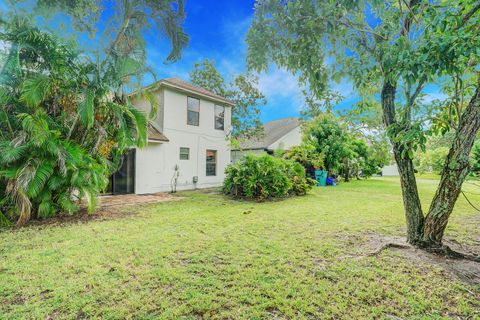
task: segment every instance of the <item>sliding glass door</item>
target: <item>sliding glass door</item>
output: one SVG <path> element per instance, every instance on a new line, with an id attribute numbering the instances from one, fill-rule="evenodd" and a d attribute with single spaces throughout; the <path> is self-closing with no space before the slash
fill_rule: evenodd
<path id="1" fill-rule="evenodd" d="M 135 149 L 130 149 L 127 153 L 123 155 L 121 165 L 118 171 L 110 177 L 110 183 L 107 192 L 113 194 L 130 194 L 135 192 Z"/>

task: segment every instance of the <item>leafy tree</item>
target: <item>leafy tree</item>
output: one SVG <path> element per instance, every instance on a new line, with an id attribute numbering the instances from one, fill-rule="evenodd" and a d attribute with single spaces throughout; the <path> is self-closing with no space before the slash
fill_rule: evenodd
<path id="1" fill-rule="evenodd" d="M 477 141 L 474 146 L 472 151 L 470 159 L 471 163 L 471 168 L 473 173 L 478 176 L 479 174 L 480 176 L 480 141 Z"/>
<path id="2" fill-rule="evenodd" d="M 332 174 L 338 172 L 343 161 L 347 157 L 350 150 L 347 145 L 348 139 L 348 135 L 345 127 L 332 115 L 324 115 L 305 123 L 303 128 L 304 140 L 304 144 L 310 145 L 314 146 L 316 154 L 323 154 L 324 158 L 323 161 L 325 170 Z"/>
<path id="3" fill-rule="evenodd" d="M 288 160 L 292 160 L 302 165 L 305 169 L 307 176 L 313 179 L 315 178 L 315 170 L 323 169 L 324 165 L 324 154 L 318 152 L 313 144 L 307 141 L 300 144 L 302 145 L 295 146 L 284 152 L 283 157 Z"/>
<path id="4" fill-rule="evenodd" d="M 427 149 L 425 152 L 421 152 L 418 156 L 418 161 L 416 158 L 416 162 L 418 162 L 418 171 L 423 173 L 426 172 L 432 172 L 438 174 L 442 172 L 446 159 L 448 155 L 449 149 L 445 147 L 439 147 L 434 149 Z"/>
<path id="5" fill-rule="evenodd" d="M 256 2 L 254 19 L 247 38 L 249 49 L 248 63 L 251 68 L 259 70 L 266 69 L 272 61 L 298 74 L 300 81 L 308 85 L 312 93 L 320 98 L 331 80 L 350 79 L 364 102 L 374 101 L 379 96 L 383 121 L 388 133 L 400 174 L 407 225 L 407 239 L 409 243 L 434 250 L 449 252 L 442 244 L 443 234 L 469 168 L 467 159 L 480 126 L 480 97 L 479 80 L 475 72 L 479 64 L 480 33 L 478 29 L 480 22 L 480 6 L 476 0 L 445 1 L 441 0 L 377 1 L 359 0 L 318 1 L 312 0 L 284 1 L 265 0 Z M 425 148 L 426 136 L 430 129 L 443 133 L 454 129 L 455 133 L 436 194 L 426 215 L 424 215 L 418 194 L 412 158 L 416 149 Z M 443 88 L 451 103 L 443 103 L 434 108 L 423 100 L 426 85 L 440 82 L 445 83 Z M 333 63 L 325 64 L 326 56 L 333 59 Z M 434 123 L 434 127 L 427 127 L 424 123 Z"/>
<path id="6" fill-rule="evenodd" d="M 194 68 L 190 74 L 190 81 L 196 85 L 207 89 L 230 100 L 235 103 L 232 114 L 232 137 L 237 138 L 248 138 L 262 133 L 262 127 L 260 119 L 260 108 L 266 104 L 266 99 L 258 88 L 258 78 L 252 75 L 239 75 L 234 78 L 227 84 L 224 78 L 218 71 L 212 61 L 207 59 L 195 64 Z"/>
<path id="7" fill-rule="evenodd" d="M 388 163 L 390 159 L 388 145 L 385 141 L 372 138 L 367 140 L 366 137 L 358 136 L 348 131 L 345 149 L 346 151 L 343 159 L 343 163 L 340 169 L 340 173 L 344 178 L 347 183 L 352 176 L 358 179 L 362 177 L 368 178 L 380 171 L 382 167 Z"/>
<path id="8" fill-rule="evenodd" d="M 147 116 L 134 107 L 125 92 L 132 84 L 132 79 L 140 79 L 148 69 L 145 65 L 144 44 L 139 33 L 147 18 L 154 12 L 158 16 L 155 21 L 164 23 L 165 33 L 172 38 L 172 51 L 168 58 L 173 61 L 179 57 L 185 38 L 180 25 L 181 19 L 171 20 L 179 14 L 181 7 L 174 11 L 162 1 L 152 2 L 149 13 L 142 13 L 148 1 L 124 1 L 122 7 L 118 9 L 121 14 L 120 28 L 101 54 L 81 54 L 75 41 L 65 41 L 32 23 L 37 20 L 13 11 L 0 24 L 0 40 L 8 47 L 3 58 L 4 62 L 0 76 L 0 221 L 7 221 L 6 217 L 17 220 L 17 226 L 23 226 L 31 217 L 40 218 L 49 217 L 59 212 L 73 213 L 77 211 L 82 200 L 86 200 L 90 211 L 94 210 L 97 196 L 107 185 L 109 175 L 117 169 L 120 157 L 127 148 L 146 145 L 147 135 Z M 153 111 L 156 107 L 156 103 L 149 92 L 139 92 L 151 101 Z"/>

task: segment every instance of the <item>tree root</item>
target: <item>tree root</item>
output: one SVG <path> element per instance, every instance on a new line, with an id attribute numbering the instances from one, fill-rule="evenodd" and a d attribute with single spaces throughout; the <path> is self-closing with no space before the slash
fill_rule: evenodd
<path id="1" fill-rule="evenodd" d="M 376 250 L 365 255 L 368 256 L 377 256 L 385 250 L 390 248 L 403 249 L 408 249 L 417 248 L 433 254 L 445 257 L 450 259 L 454 259 L 471 261 L 480 263 L 480 256 L 477 255 L 467 254 L 456 251 L 445 245 L 439 246 L 426 246 L 425 244 L 412 246 L 407 244 L 391 243 L 384 244 Z"/>
<path id="2" fill-rule="evenodd" d="M 442 256 L 452 259 L 465 260 L 469 261 L 478 262 L 480 263 L 480 256 L 476 255 L 462 253 L 451 249 L 449 246 L 443 245 L 438 247 L 424 246 L 420 246 L 419 248 L 428 252 L 431 253 Z"/>
<path id="3" fill-rule="evenodd" d="M 376 250 L 367 254 L 366 256 L 377 256 L 386 249 L 390 248 L 405 249 L 409 249 L 413 247 L 407 244 L 391 243 L 387 243 L 383 245 Z"/>

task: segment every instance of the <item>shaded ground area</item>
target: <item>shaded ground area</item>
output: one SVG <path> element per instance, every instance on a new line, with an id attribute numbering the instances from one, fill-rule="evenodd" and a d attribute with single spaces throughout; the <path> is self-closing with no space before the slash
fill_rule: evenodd
<path id="1" fill-rule="evenodd" d="M 272 202 L 256 203 L 232 200 L 214 192 L 183 192 L 180 200 L 129 206 L 124 210 L 122 205 L 110 207 L 116 212 L 122 211 L 135 213 L 127 218 L 98 220 L 52 228 L 48 226 L 35 226 L 0 233 L 0 319 L 77 319 L 93 318 L 116 319 L 443 319 L 476 319 L 480 317 L 480 286 L 478 282 L 478 266 L 436 257 L 413 249 L 387 249 L 375 256 L 367 255 L 386 242 L 403 241 L 405 225 L 398 179 L 380 178 L 366 181 L 357 181 L 330 188 L 317 188 L 307 196 Z M 480 216 L 464 199 L 459 199 L 446 234 L 450 245 L 462 246 L 461 251 L 477 251 L 480 232 L 477 222 Z M 423 206 L 428 204 L 439 181 L 419 178 L 419 187 Z M 475 203 L 480 203 L 479 190 L 468 189 Z"/>
<path id="2" fill-rule="evenodd" d="M 409 246 L 406 242 L 404 237 L 398 236 L 384 236 L 372 233 L 365 235 L 365 245 L 362 247 L 363 255 L 379 256 L 389 245 L 388 250 L 397 254 L 403 259 L 407 260 L 414 265 L 420 263 L 431 267 L 440 267 L 447 273 L 452 276 L 471 285 L 480 285 L 480 263 L 463 259 L 454 259 L 436 254 L 430 253 L 420 249 Z M 474 244 L 462 244 L 455 240 L 447 238 L 443 243 L 449 246 L 453 250 L 467 254 L 476 256 L 480 256 L 480 243 Z M 480 299 L 480 292 L 477 297 Z"/>
<path id="3" fill-rule="evenodd" d="M 99 202 L 100 209 L 104 209 L 112 207 L 116 207 L 133 206 L 151 203 L 156 203 L 160 202 L 178 200 L 182 198 L 168 193 L 154 193 L 156 194 L 135 195 L 137 194 L 117 195 L 105 195 L 100 197 Z"/>
<path id="4" fill-rule="evenodd" d="M 135 194 L 119 195 L 104 195 L 99 197 L 98 206 L 97 210 L 91 214 L 87 212 L 86 208 L 82 208 L 78 214 L 73 215 L 63 214 L 47 220 L 30 221 L 30 225 L 64 225 L 70 223 L 76 223 L 80 222 L 84 223 L 93 220 L 102 220 L 125 217 L 135 215 L 141 206 L 163 202 L 180 200 L 183 197 L 166 193 L 158 193 L 154 194 L 137 195 Z"/>

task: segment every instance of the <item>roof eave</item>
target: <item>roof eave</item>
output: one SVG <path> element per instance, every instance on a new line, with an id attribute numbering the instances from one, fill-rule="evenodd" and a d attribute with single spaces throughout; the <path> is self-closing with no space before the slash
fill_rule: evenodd
<path id="1" fill-rule="evenodd" d="M 212 100 L 213 101 L 222 103 L 227 105 L 231 107 L 235 106 L 235 103 L 226 99 L 219 98 L 208 95 L 197 91 L 188 89 L 171 83 L 163 80 L 161 80 L 157 83 L 160 85 L 178 90 L 184 92 L 199 96 L 204 98 L 208 100 Z"/>

